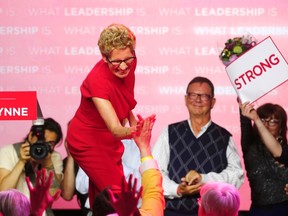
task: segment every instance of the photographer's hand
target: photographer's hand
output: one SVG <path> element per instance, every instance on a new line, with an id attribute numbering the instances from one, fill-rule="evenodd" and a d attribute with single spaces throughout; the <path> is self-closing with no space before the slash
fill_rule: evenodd
<path id="1" fill-rule="evenodd" d="M 29 141 L 28 143 L 27 141 L 23 143 L 20 148 L 20 155 L 19 160 L 23 162 L 24 164 L 29 160 L 30 160 L 31 157 L 29 152 L 30 150 L 30 146 Z"/>

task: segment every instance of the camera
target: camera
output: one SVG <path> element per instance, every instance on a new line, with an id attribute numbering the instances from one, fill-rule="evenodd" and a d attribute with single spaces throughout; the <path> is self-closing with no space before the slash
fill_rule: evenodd
<path id="1" fill-rule="evenodd" d="M 45 142 L 45 138 L 44 134 L 45 132 L 44 123 L 44 119 L 38 119 L 34 121 L 33 122 L 32 131 L 32 135 L 37 137 L 37 139 L 36 143 L 32 144 L 30 144 L 30 156 L 35 159 L 38 160 L 44 159 L 48 154 L 50 151 L 51 153 L 51 148 L 49 144 L 50 143 Z"/>

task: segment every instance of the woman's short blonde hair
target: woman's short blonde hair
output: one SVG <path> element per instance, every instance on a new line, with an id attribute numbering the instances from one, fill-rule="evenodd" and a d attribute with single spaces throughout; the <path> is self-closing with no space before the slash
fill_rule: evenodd
<path id="1" fill-rule="evenodd" d="M 117 24 L 113 23 L 107 27 L 101 32 L 100 37 L 98 41 L 98 45 L 101 53 L 106 56 L 110 56 L 111 52 L 115 49 L 124 49 L 128 47 L 132 50 L 131 51 L 132 53 L 135 49 L 136 42 L 136 38 L 134 34 L 129 28 L 122 24 Z"/>

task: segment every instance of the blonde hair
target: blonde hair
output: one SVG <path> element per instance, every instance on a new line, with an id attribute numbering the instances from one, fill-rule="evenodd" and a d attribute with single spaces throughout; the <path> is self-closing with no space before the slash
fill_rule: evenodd
<path id="1" fill-rule="evenodd" d="M 15 189 L 11 189 L 4 191 L 0 192 L 0 211 L 3 215 L 4 216 L 29 216 L 30 214 L 30 202 L 29 200 L 24 194 L 19 191 Z"/>
<path id="2" fill-rule="evenodd" d="M 213 182 L 215 183 L 210 182 L 212 183 L 207 183 L 201 188 L 200 193 L 201 198 L 199 200 L 199 213 L 198 211 L 199 216 L 237 216 L 238 214 L 239 209 L 240 205 L 240 196 L 237 188 L 230 184 L 221 182 Z"/>
<path id="3" fill-rule="evenodd" d="M 132 53 L 135 49 L 136 43 L 136 38 L 134 34 L 129 28 L 122 24 L 118 24 L 114 23 L 107 27 L 101 32 L 100 37 L 98 41 L 98 45 L 101 53 L 103 54 L 101 55 L 109 56 L 111 52 L 115 49 L 123 49 L 129 47 Z"/>

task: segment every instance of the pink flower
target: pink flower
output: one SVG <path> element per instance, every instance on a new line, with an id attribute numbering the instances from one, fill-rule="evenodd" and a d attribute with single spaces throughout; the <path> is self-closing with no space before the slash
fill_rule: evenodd
<path id="1" fill-rule="evenodd" d="M 226 66 L 228 65 L 254 46 L 256 45 L 256 42 L 251 35 L 247 35 L 245 36 L 239 37 L 235 37 L 232 39 L 228 39 L 225 44 L 225 46 L 219 57 L 223 64 Z"/>

